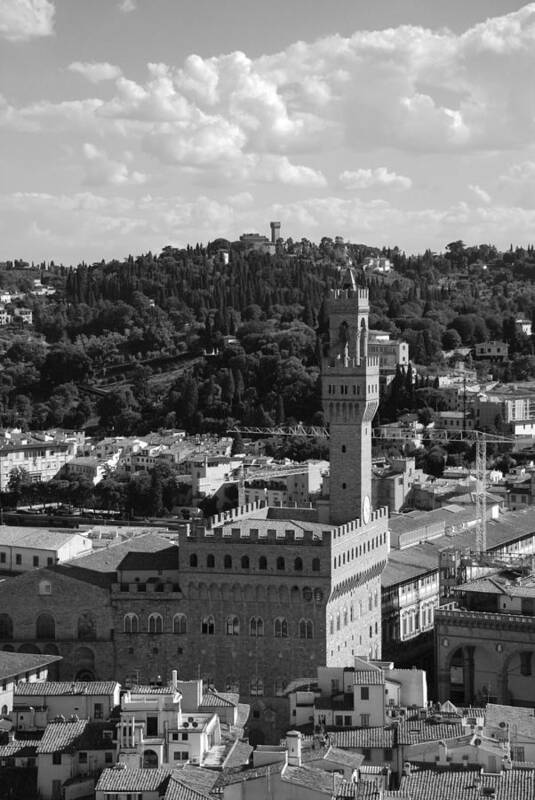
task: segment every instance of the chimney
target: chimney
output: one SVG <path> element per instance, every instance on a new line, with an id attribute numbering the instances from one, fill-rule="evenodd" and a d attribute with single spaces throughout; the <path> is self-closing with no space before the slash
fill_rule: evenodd
<path id="1" fill-rule="evenodd" d="M 301 756 L 302 738 L 300 732 L 295 730 L 286 732 L 286 738 L 288 753 L 288 764 L 294 766 L 301 766 L 302 760 Z"/>
<path id="2" fill-rule="evenodd" d="M 175 690 L 177 689 L 178 677 L 178 671 L 175 669 L 173 669 L 171 675 L 171 684 L 173 689 Z"/>

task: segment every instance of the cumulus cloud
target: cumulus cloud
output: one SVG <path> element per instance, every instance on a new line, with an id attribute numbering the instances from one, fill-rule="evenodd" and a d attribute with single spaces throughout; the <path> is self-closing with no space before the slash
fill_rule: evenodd
<path id="1" fill-rule="evenodd" d="M 379 167 L 375 169 L 359 169 L 355 171 L 343 171 L 339 176 L 340 183 L 348 190 L 355 190 L 368 189 L 374 187 L 390 188 L 400 190 L 407 190 L 411 188 L 412 182 L 410 178 L 393 172 L 389 172 L 386 167 Z"/>
<path id="2" fill-rule="evenodd" d="M 74 62 L 69 65 L 68 70 L 79 73 L 93 83 L 98 83 L 105 80 L 112 80 L 121 76 L 122 72 L 120 68 L 107 62 Z"/>
<path id="3" fill-rule="evenodd" d="M 121 12 L 125 14 L 131 13 L 135 10 L 137 6 L 135 0 L 120 0 L 118 7 Z"/>
<path id="4" fill-rule="evenodd" d="M 491 198 L 490 194 L 478 185 L 470 184 L 468 188 L 469 188 L 480 201 L 486 204 L 490 203 L 492 198 Z"/>
<path id="5" fill-rule="evenodd" d="M 222 158 L 233 152 L 283 155 L 316 153 L 342 146 L 357 151 L 386 147 L 419 152 L 482 150 L 516 147 L 532 141 L 535 135 L 535 101 L 530 78 L 535 70 L 535 3 L 517 12 L 479 24 L 460 36 L 449 31 L 434 32 L 414 25 L 379 31 L 360 31 L 348 37 L 330 36 L 310 43 L 298 42 L 275 54 L 252 58 L 241 51 L 207 58 L 192 54 L 179 66 L 148 64 L 148 79 L 142 83 L 118 76 L 115 97 L 103 101 L 96 114 L 122 123 L 125 133 L 145 126 L 149 150 L 166 162 L 208 163 L 211 148 Z M 117 76 L 117 68 L 110 65 L 81 65 L 76 68 L 94 80 Z"/>
<path id="6" fill-rule="evenodd" d="M 55 10 L 54 3 L 49 0 L 1 0 L 0 5 L 0 36 L 11 41 L 26 41 L 34 38 L 52 35 Z"/>
<path id="7" fill-rule="evenodd" d="M 512 165 L 508 170 L 508 171 L 500 176 L 500 182 L 519 185 L 526 184 L 532 184 L 535 180 L 535 161 L 526 160 L 526 161 Z"/>
<path id="8" fill-rule="evenodd" d="M 105 152 L 99 149 L 90 143 L 83 144 L 83 153 L 86 169 L 85 184 L 94 186 L 105 185 L 143 184 L 146 180 L 146 175 L 138 171 L 130 170 L 128 166 L 125 162 L 110 159 Z"/>

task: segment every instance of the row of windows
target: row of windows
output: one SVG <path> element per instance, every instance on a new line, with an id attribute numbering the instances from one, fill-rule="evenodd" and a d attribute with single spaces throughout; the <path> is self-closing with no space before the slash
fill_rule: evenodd
<path id="1" fill-rule="evenodd" d="M 241 569 L 251 569 L 251 560 L 249 556 L 243 555 L 238 562 Z M 207 569 L 214 569 L 216 566 L 216 560 L 214 554 L 207 554 L 205 562 Z M 293 571 L 298 572 L 303 571 L 304 565 L 302 557 L 296 557 L 293 562 Z M 193 568 L 199 567 L 200 563 L 199 556 L 195 553 L 191 553 L 189 559 L 189 566 Z M 281 571 L 286 571 L 286 559 L 280 555 L 276 560 L 276 570 Z M 231 555 L 226 554 L 223 559 L 223 569 L 232 569 L 234 561 Z M 266 556 L 259 556 L 257 566 L 259 570 L 268 570 L 268 561 Z M 312 571 L 320 572 L 320 559 L 316 557 L 312 559 L 311 565 Z"/>
<path id="2" fill-rule="evenodd" d="M 249 636 L 258 637 L 264 637 L 267 626 L 262 617 L 254 616 L 249 619 L 247 627 Z M 277 617 L 272 624 L 273 636 L 277 638 L 288 638 L 290 634 L 290 627 L 285 617 Z M 241 623 L 239 617 L 235 615 L 226 616 L 224 624 L 224 634 L 231 636 L 240 635 L 241 629 Z M 304 639 L 313 639 L 313 624 L 311 620 L 303 618 L 298 621 L 296 628 L 296 637 Z M 137 614 L 131 613 L 124 616 L 123 629 L 125 633 L 140 633 L 140 620 Z M 177 614 L 173 617 L 172 626 L 172 633 L 181 635 L 188 633 L 188 621 L 185 614 Z M 153 613 L 148 618 L 148 632 L 157 634 L 164 632 L 163 616 L 157 613 Z M 200 630 L 202 634 L 215 635 L 216 631 L 216 624 L 213 615 L 207 615 L 200 620 Z"/>
<path id="3" fill-rule="evenodd" d="M 350 549 L 334 557 L 334 561 L 333 564 L 335 568 L 354 560 L 355 558 L 359 558 L 364 554 L 373 550 L 381 545 L 386 543 L 386 532 L 384 532 L 358 546 Z M 343 484 L 343 488 L 345 488 L 345 484 Z"/>
<path id="4" fill-rule="evenodd" d="M 34 567 L 40 567 L 40 559 L 38 555 L 34 555 L 32 558 L 32 563 Z M 0 554 L 0 564 L 7 564 L 7 554 L 3 550 Z M 15 557 L 15 565 L 22 565 L 22 554 L 16 552 Z M 54 565 L 55 561 L 54 557 L 46 557 L 46 565 L 50 566 Z M 44 563 L 44 557 L 43 559 L 43 565 Z"/>
<path id="5" fill-rule="evenodd" d="M 335 617 L 330 617 L 329 620 L 330 633 L 333 634 L 336 627 L 336 631 L 340 631 L 342 626 L 346 626 L 353 621 L 357 613 L 352 604 L 348 608 L 344 608 L 342 612 L 338 612 Z M 368 611 L 370 611 L 378 606 L 378 593 L 376 590 L 374 594 L 375 595 L 369 594 L 368 599 Z M 360 618 L 363 614 L 363 604 L 362 600 L 358 600 L 358 615 Z"/>
<path id="6" fill-rule="evenodd" d="M 54 640 L 56 637 L 56 623 L 54 617 L 48 613 L 42 613 L 37 617 L 35 625 L 35 638 L 38 640 Z M 76 625 L 76 631 L 75 635 L 78 640 L 92 640 L 96 638 L 96 620 L 90 613 L 86 613 L 79 616 Z M 14 638 L 12 618 L 7 614 L 0 614 L 0 640 L 11 640 Z"/>

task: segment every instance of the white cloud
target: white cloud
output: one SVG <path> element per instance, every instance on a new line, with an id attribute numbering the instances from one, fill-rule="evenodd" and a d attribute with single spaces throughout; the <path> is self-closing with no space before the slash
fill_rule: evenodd
<path id="1" fill-rule="evenodd" d="M 120 0 L 118 7 L 121 12 L 126 14 L 132 12 L 137 8 L 135 0 Z"/>
<path id="2" fill-rule="evenodd" d="M 112 80 L 121 76 L 122 72 L 120 68 L 107 62 L 74 62 L 69 65 L 68 70 L 79 73 L 93 83 L 97 83 L 106 80 Z"/>
<path id="3" fill-rule="evenodd" d="M 108 185 L 143 184 L 146 180 L 146 175 L 138 171 L 133 171 L 129 169 L 126 163 L 110 159 L 104 151 L 100 150 L 91 143 L 85 143 L 83 147 L 83 154 L 85 162 L 86 173 L 84 182 L 91 186 Z"/>
<path id="4" fill-rule="evenodd" d="M 507 172 L 500 176 L 500 182 L 519 185 L 524 184 L 533 184 L 535 181 L 535 161 L 526 160 L 526 161 L 512 165 Z"/>
<path id="5" fill-rule="evenodd" d="M 192 54 L 178 67 L 162 64 L 148 64 L 148 79 L 142 83 L 118 76 L 114 98 L 103 100 L 95 113 L 120 123 L 125 135 L 146 128 L 147 149 L 164 162 L 209 164 L 211 151 L 225 158 L 229 153 L 282 155 L 320 153 L 342 146 L 358 151 L 387 147 L 412 152 L 472 151 L 519 147 L 535 138 L 535 96 L 530 85 L 535 68 L 535 3 L 519 11 L 478 25 L 461 35 L 408 26 L 380 31 L 360 31 L 349 37 L 331 36 L 310 43 L 298 42 L 275 54 L 251 59 L 243 51 L 207 58 Z M 80 64 L 75 67 L 93 80 L 117 77 L 117 66 Z"/>
<path id="6" fill-rule="evenodd" d="M 490 203 L 492 199 L 489 193 L 479 186 L 480 185 L 470 184 L 468 188 L 469 188 L 480 201 L 486 204 Z"/>
<path id="7" fill-rule="evenodd" d="M 389 172 L 386 167 L 379 167 L 375 169 L 359 169 L 355 171 L 344 170 L 339 176 L 340 183 L 348 190 L 355 190 L 368 189 L 374 187 L 390 188 L 401 190 L 407 190 L 411 188 L 412 182 L 410 178 L 393 172 Z"/>
<path id="8" fill-rule="evenodd" d="M 54 3 L 49 0 L 0 0 L 0 36 L 11 41 L 25 41 L 38 37 L 53 35 L 53 28 L 55 9 Z"/>

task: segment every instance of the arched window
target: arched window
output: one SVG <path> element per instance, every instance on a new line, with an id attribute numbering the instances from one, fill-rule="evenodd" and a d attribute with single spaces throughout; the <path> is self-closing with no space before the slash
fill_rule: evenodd
<path id="1" fill-rule="evenodd" d="M 264 692 L 264 686 L 263 679 L 257 676 L 253 676 L 250 681 L 250 696 L 263 696 Z"/>
<path id="2" fill-rule="evenodd" d="M 51 640 L 55 640 L 55 622 L 53 617 L 49 613 L 44 613 L 39 615 L 36 621 L 36 639 L 40 640 L 44 639 Z"/>
<path id="3" fill-rule="evenodd" d="M 231 615 L 226 617 L 225 628 L 226 635 L 239 635 L 240 629 L 240 625 L 238 616 Z"/>
<path id="4" fill-rule="evenodd" d="M 174 615 L 173 620 L 173 634 L 187 634 L 187 618 L 185 614 L 179 613 Z"/>
<path id="5" fill-rule="evenodd" d="M 316 557 L 312 559 L 312 570 L 315 571 L 320 571 L 320 558 Z"/>
<path id="6" fill-rule="evenodd" d="M 8 707 L 7 705 L 3 705 L 0 712 L 1 714 L 1 716 L 7 716 L 8 714 Z"/>
<path id="7" fill-rule="evenodd" d="M 232 557 L 228 554 L 224 556 L 224 568 L 227 569 L 231 569 L 232 567 Z"/>
<path id="8" fill-rule="evenodd" d="M 214 568 L 215 566 L 215 558 L 213 554 L 208 554 L 206 560 L 206 567 L 209 568 Z"/>
<path id="9" fill-rule="evenodd" d="M 0 640 L 13 640 L 13 623 L 11 617 L 7 614 L 0 614 Z"/>
<path id="10" fill-rule="evenodd" d="M 129 613 L 124 616 L 123 622 L 123 629 L 125 633 L 139 633 L 139 620 L 138 616 L 134 613 Z"/>
<path id="11" fill-rule="evenodd" d="M 288 638 L 288 624 L 286 618 L 279 617 L 274 620 L 274 636 L 277 638 Z"/>
<path id="12" fill-rule="evenodd" d="M 267 568 L 267 558 L 264 556 L 260 556 L 259 561 L 259 569 L 262 570 L 266 570 Z"/>
<path id="13" fill-rule="evenodd" d="M 77 632 L 77 638 L 80 640 L 92 640 L 96 639 L 96 624 L 93 616 L 90 612 L 86 612 L 78 617 Z"/>
<path id="14" fill-rule="evenodd" d="M 314 601 L 317 603 L 321 603 L 323 600 L 323 592 L 320 588 L 316 588 L 314 591 Z"/>
<path id="15" fill-rule="evenodd" d="M 235 693 L 239 693 L 240 689 L 239 682 L 238 678 L 234 675 L 230 675 L 226 677 L 225 687 L 225 691 Z"/>
<path id="16" fill-rule="evenodd" d="M 306 586 L 303 589 L 303 600 L 310 602 L 312 599 L 312 590 L 310 587 Z"/>
<path id="17" fill-rule="evenodd" d="M 262 617 L 252 617 L 250 620 L 250 636 L 257 637 L 264 637 L 264 623 Z"/>
<path id="18" fill-rule="evenodd" d="M 313 624 L 311 620 L 305 619 L 301 619 L 299 622 L 299 638 L 308 639 L 313 639 Z"/>
<path id="19" fill-rule="evenodd" d="M 198 565 L 198 559 L 196 554 L 192 552 L 189 559 L 190 567 L 197 567 Z"/>
<path id="20" fill-rule="evenodd" d="M 215 631 L 215 624 L 214 617 L 211 615 L 202 618 L 201 625 L 201 634 L 214 635 Z"/>
<path id="21" fill-rule="evenodd" d="M 294 571 L 302 571 L 303 569 L 303 562 L 301 557 L 296 557 L 294 561 Z"/>
<path id="22" fill-rule="evenodd" d="M 276 564 L 277 570 L 284 571 L 285 569 L 285 561 L 284 557 L 280 556 L 278 558 L 277 556 Z"/>
<path id="23" fill-rule="evenodd" d="M 250 563 L 249 556 L 245 555 L 241 557 L 241 568 L 244 569 L 249 569 L 250 565 Z"/>
<path id="24" fill-rule="evenodd" d="M 148 632 L 154 634 L 159 633 L 163 633 L 163 620 L 162 616 L 158 613 L 153 613 L 149 615 L 148 622 Z"/>

